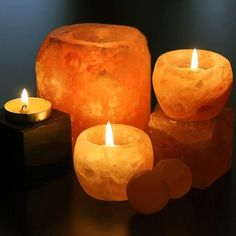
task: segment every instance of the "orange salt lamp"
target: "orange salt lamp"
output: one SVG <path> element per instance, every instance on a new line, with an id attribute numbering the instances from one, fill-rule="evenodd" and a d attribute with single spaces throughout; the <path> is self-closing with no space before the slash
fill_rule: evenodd
<path id="1" fill-rule="evenodd" d="M 153 74 L 153 84 L 155 93 L 159 103 L 166 115 L 174 119 L 180 119 L 192 121 L 206 120 L 211 119 L 218 115 L 222 110 L 229 96 L 232 85 L 232 71 L 230 63 L 225 57 L 214 52 L 203 50 L 197 50 L 197 52 L 192 50 L 187 49 L 185 50 L 178 50 L 167 52 L 159 57 L 156 62 Z"/>
<path id="2" fill-rule="evenodd" d="M 60 27 L 54 30 L 46 37 L 41 47 L 36 60 L 36 70 L 37 88 L 38 96 L 51 101 L 53 108 L 59 109 L 68 113 L 71 115 L 73 137 L 74 143 L 79 133 L 89 127 L 109 121 L 113 123 L 121 123 L 134 126 L 143 130 L 147 128 L 150 111 L 150 56 L 145 36 L 138 30 L 132 27 L 115 25 L 97 24 L 77 24 Z"/>
<path id="3" fill-rule="evenodd" d="M 161 178 L 167 183 L 169 191 L 169 194 L 170 198 L 174 199 L 179 198 L 187 194 L 191 188 L 192 184 L 192 175 L 190 170 L 186 164 L 182 161 L 178 159 L 166 159 L 158 162 L 156 166 L 152 170 L 155 175 L 157 175 Z"/>
<path id="4" fill-rule="evenodd" d="M 193 183 L 193 187 L 204 189 L 208 187 L 231 168 L 232 158 L 233 136 L 234 113 L 232 109 L 228 107 L 224 108 L 221 114 L 215 118 L 207 121 L 200 121 L 196 122 L 176 120 L 170 118 L 164 114 L 160 107 L 157 107 L 150 117 L 149 126 L 149 133 L 153 146 L 155 161 L 156 163 L 161 160 L 171 158 L 178 158 L 184 161 L 190 169 L 192 173 Z"/>

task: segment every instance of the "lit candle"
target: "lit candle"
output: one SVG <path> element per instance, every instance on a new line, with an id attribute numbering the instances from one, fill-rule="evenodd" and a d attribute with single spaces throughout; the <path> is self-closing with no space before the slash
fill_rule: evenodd
<path id="1" fill-rule="evenodd" d="M 198 69 L 198 56 L 196 48 L 194 48 L 192 55 L 191 65 L 191 69 L 194 70 L 194 69 Z"/>
<path id="2" fill-rule="evenodd" d="M 94 126 L 82 132 L 77 139 L 74 152 L 74 166 L 76 174 L 82 187 L 88 195 L 100 200 L 117 201 L 127 200 L 126 189 L 127 184 L 133 175 L 143 170 L 150 170 L 153 166 L 153 153 L 151 141 L 146 133 L 137 128 L 121 124 L 113 124 L 112 127 L 107 124 L 107 126 L 103 125 Z M 113 139 L 112 130 L 114 134 L 114 142 Z"/>
<path id="3" fill-rule="evenodd" d="M 230 63 L 226 58 L 221 55 L 211 51 L 201 50 L 194 50 L 187 49 L 183 50 L 177 50 L 165 53 L 158 58 L 153 73 L 153 84 L 155 93 L 159 103 L 164 112 L 170 117 L 174 119 L 180 119 L 193 121 L 202 120 L 208 120 L 217 116 L 222 110 L 229 96 L 232 85 L 232 71 Z"/>
<path id="4" fill-rule="evenodd" d="M 23 89 L 21 97 L 21 107 L 20 112 L 26 112 L 28 107 L 28 94 L 26 89 Z"/>
<path id="5" fill-rule="evenodd" d="M 106 128 L 105 143 L 106 145 L 110 146 L 114 146 L 114 141 L 112 129 L 110 122 L 108 122 Z"/>
<path id="6" fill-rule="evenodd" d="M 37 122 L 47 119 L 51 114 L 51 104 L 50 102 L 40 98 L 34 97 L 28 97 L 28 93 L 27 93 L 26 89 L 24 89 L 21 94 L 21 98 L 14 99 L 7 102 L 4 106 L 5 112 L 7 119 L 13 121 L 22 123 L 26 123 Z"/>

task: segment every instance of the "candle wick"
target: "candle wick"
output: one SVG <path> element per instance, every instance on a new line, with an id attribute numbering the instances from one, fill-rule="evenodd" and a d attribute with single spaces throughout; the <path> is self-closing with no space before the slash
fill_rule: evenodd
<path id="1" fill-rule="evenodd" d="M 27 108 L 27 105 L 25 103 L 21 108 L 21 112 L 25 112 Z"/>

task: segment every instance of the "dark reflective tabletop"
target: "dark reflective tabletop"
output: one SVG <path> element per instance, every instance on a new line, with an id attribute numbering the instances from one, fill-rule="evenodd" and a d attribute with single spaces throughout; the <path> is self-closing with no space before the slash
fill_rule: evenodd
<path id="1" fill-rule="evenodd" d="M 72 170 L 63 175 L 48 181 L 41 185 L 24 191 L 14 189 L 13 185 L 2 188 L 0 201 L 0 235 L 91 235 L 106 236 L 115 235 L 119 236 L 134 235 L 169 235 L 167 236 L 186 235 L 196 236 L 203 235 L 236 235 L 236 206 L 235 202 L 236 194 L 236 172 L 232 171 L 223 176 L 214 184 L 206 190 L 199 190 L 193 189 L 184 197 L 180 199 L 170 201 L 166 208 L 158 213 L 150 215 L 143 215 L 135 212 L 126 201 L 122 202 L 107 202 L 95 200 L 87 195 L 81 188 L 73 172 Z"/>

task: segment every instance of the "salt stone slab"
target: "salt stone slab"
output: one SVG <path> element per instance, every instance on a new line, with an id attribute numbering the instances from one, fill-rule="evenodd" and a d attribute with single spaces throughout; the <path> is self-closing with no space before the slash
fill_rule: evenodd
<path id="1" fill-rule="evenodd" d="M 170 198 L 174 199 L 182 197 L 188 193 L 191 188 L 192 184 L 192 175 L 190 170 L 186 164 L 182 161 L 179 159 L 166 159 L 158 162 L 156 166 L 152 170 L 154 174 L 161 178 L 167 183 L 169 191 L 169 194 Z"/>
<path id="2" fill-rule="evenodd" d="M 231 168 L 232 158 L 233 136 L 234 113 L 232 109 L 228 107 L 224 108 L 220 115 L 213 119 L 207 121 L 195 122 L 176 120 L 170 118 L 164 114 L 160 107 L 157 107 L 150 117 L 149 126 L 149 135 L 152 141 L 155 159 L 155 163 L 163 159 L 176 158 L 183 160 L 191 170 L 193 179 L 193 187 L 203 189 L 208 187 Z"/>
<path id="3" fill-rule="evenodd" d="M 54 30 L 46 37 L 39 51 L 36 61 L 36 75 L 38 96 L 51 101 L 53 107 L 71 114 L 73 139 L 74 143 L 80 132 L 92 126 L 99 124 L 105 124 L 108 120 L 112 123 L 120 123 L 134 126 L 143 130 L 147 129 L 150 112 L 150 56 L 145 36 L 135 28 L 126 26 L 99 24 L 77 24 L 60 27 Z"/>
<path id="4" fill-rule="evenodd" d="M 159 211 L 167 205 L 169 198 L 169 192 L 167 184 L 160 178 L 154 175 L 152 171 L 143 171 L 139 173 L 134 175 L 130 180 L 127 186 L 127 192 L 128 200 L 131 206 L 136 210 L 144 214 L 148 214 L 155 213 Z"/>

